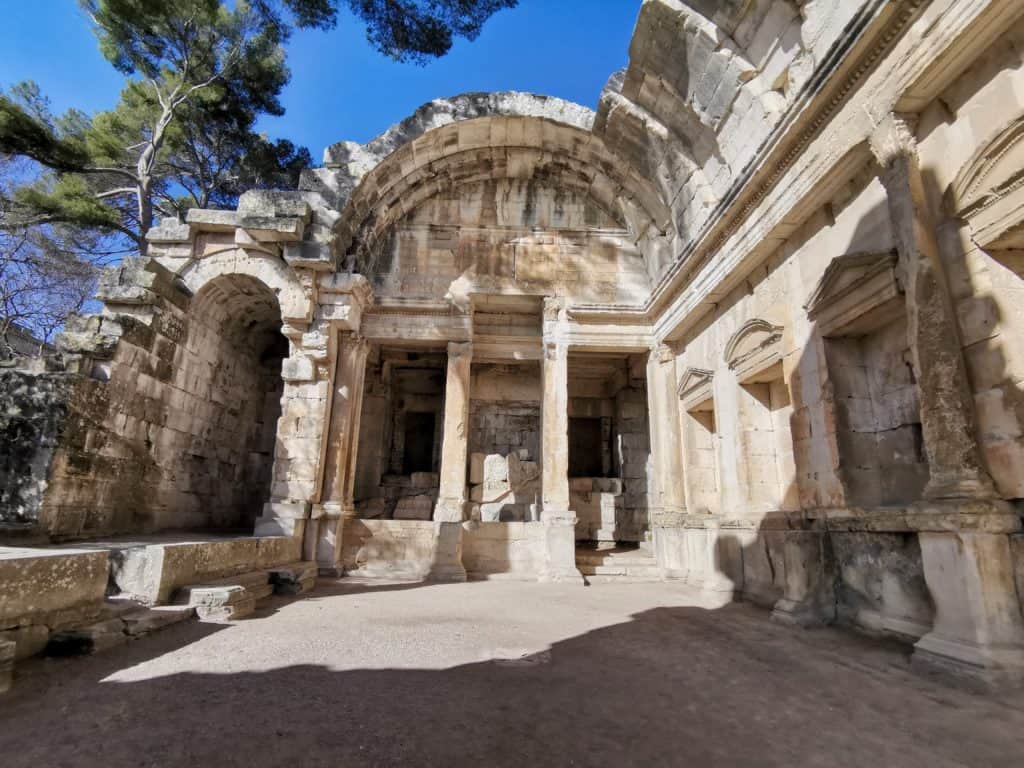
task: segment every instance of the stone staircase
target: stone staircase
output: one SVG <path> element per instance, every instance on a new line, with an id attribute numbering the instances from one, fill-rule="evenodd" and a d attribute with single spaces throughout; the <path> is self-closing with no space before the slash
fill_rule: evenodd
<path id="1" fill-rule="evenodd" d="M 279 594 L 298 595 L 314 588 L 318 569 L 316 562 L 304 561 L 277 567 L 235 575 L 230 577 L 182 587 L 175 592 L 174 601 L 177 605 L 192 607 L 200 621 L 218 621 L 239 619 L 252 614 L 256 607 L 257 602 L 275 593 Z"/>
<path id="2" fill-rule="evenodd" d="M 650 549 L 644 545 L 637 546 L 581 544 L 576 547 L 576 564 L 578 569 L 588 583 L 619 582 L 652 582 L 661 580 L 661 575 Z"/>

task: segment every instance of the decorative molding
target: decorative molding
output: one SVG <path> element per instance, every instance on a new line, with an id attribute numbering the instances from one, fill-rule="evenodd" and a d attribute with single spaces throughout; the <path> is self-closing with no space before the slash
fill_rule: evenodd
<path id="1" fill-rule="evenodd" d="M 690 410 L 713 397 L 713 371 L 689 366 L 683 373 L 676 393 L 680 399 L 685 410 Z"/>
<path id="2" fill-rule="evenodd" d="M 950 215 L 967 221 L 977 242 L 983 247 L 1020 246 L 1024 239 L 1018 236 L 1016 243 L 999 243 L 1011 230 L 1019 228 L 1024 224 L 1024 115 L 1020 115 L 999 130 L 972 154 L 971 158 L 963 165 L 948 189 L 945 198 L 945 207 Z"/>
<path id="3" fill-rule="evenodd" d="M 846 254 L 831 261 L 804 305 L 809 319 L 816 322 L 819 332 L 824 336 L 859 335 L 890 322 L 905 311 L 902 291 L 896 274 L 897 256 L 895 251 Z"/>
<path id="4" fill-rule="evenodd" d="M 736 373 L 738 378 L 742 381 L 780 361 L 782 356 L 781 345 L 783 327 L 771 323 L 763 319 L 756 318 L 747 321 L 734 333 L 725 346 L 724 359 L 730 369 Z"/>

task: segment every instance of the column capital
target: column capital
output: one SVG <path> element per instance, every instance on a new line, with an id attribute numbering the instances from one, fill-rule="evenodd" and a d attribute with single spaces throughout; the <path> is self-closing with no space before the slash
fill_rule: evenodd
<path id="1" fill-rule="evenodd" d="M 917 125 L 917 115 L 902 113 L 890 113 L 882 122 L 878 124 L 869 139 L 869 147 L 877 162 L 884 168 L 889 168 L 898 159 L 902 157 L 916 157 L 917 151 L 916 131 Z"/>
<path id="2" fill-rule="evenodd" d="M 652 347 L 652 354 L 658 362 L 663 364 L 674 363 L 676 356 L 676 349 L 671 343 L 663 342 Z"/>
<path id="3" fill-rule="evenodd" d="M 546 321 L 557 321 L 567 319 L 566 301 L 564 297 L 551 296 L 544 298 L 543 307 L 543 319 Z"/>
<path id="4" fill-rule="evenodd" d="M 447 345 L 447 352 L 449 359 L 453 358 L 472 357 L 473 348 L 471 340 L 464 342 L 449 342 Z"/>

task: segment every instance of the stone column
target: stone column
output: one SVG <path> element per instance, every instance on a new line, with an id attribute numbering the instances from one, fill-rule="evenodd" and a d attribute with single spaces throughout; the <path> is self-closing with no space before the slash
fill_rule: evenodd
<path id="1" fill-rule="evenodd" d="M 439 494 L 433 517 L 437 528 L 436 547 L 429 578 L 444 581 L 466 581 L 466 572 L 461 560 L 461 541 L 466 495 L 472 346 L 470 342 L 448 344 L 448 357 L 444 412 L 444 426 L 441 455 Z"/>
<path id="2" fill-rule="evenodd" d="M 930 479 L 924 491 L 925 500 L 914 505 L 911 520 L 918 532 L 925 578 L 936 607 L 935 627 L 915 645 L 914 664 L 936 666 L 984 680 L 1024 677 L 1024 624 L 1014 580 L 1008 533 L 1019 529 L 1021 522 L 1005 502 L 997 501 L 993 483 L 985 469 L 975 435 L 974 406 L 956 318 L 935 235 L 935 219 L 927 201 L 917 156 L 914 119 L 890 114 L 871 137 L 871 148 L 881 167 L 899 259 L 899 270 L 906 298 L 909 341 L 918 388 L 925 451 L 929 462 Z"/>
<path id="3" fill-rule="evenodd" d="M 651 456 L 647 481 L 648 517 L 655 555 L 659 567 L 666 578 L 685 578 L 689 567 L 685 555 L 686 544 L 683 526 L 686 509 L 680 434 L 679 404 L 675 371 L 675 352 L 667 345 L 661 344 L 649 353 L 646 369 L 649 431 Z"/>
<path id="4" fill-rule="evenodd" d="M 567 314 L 563 303 L 557 299 L 549 299 L 545 301 L 544 356 L 542 363 L 543 400 L 541 413 L 542 507 L 541 521 L 545 528 L 545 567 L 539 578 L 543 581 L 568 581 L 582 583 L 584 579 L 575 566 L 575 512 L 570 510 L 570 498 L 568 477 L 569 463 L 568 420 L 568 345 L 564 339 Z"/>
<path id="5" fill-rule="evenodd" d="M 323 447 L 322 482 L 318 504 L 314 505 L 314 531 L 307 539 L 307 547 L 315 557 L 322 571 L 340 573 L 343 536 L 345 521 L 356 516 L 353 496 L 368 344 L 363 338 L 354 333 L 339 332 L 337 338 L 337 349 L 331 393 L 330 416 L 325 443 Z"/>

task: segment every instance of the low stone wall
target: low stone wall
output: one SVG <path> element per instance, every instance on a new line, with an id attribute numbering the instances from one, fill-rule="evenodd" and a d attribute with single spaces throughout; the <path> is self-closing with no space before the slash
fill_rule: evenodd
<path id="1" fill-rule="evenodd" d="M 833 532 L 829 537 L 836 563 L 837 579 L 836 587 L 837 621 L 869 631 L 894 635 L 914 641 L 927 633 L 933 624 L 935 610 L 925 580 L 918 537 L 913 533 Z"/>
<path id="2" fill-rule="evenodd" d="M 463 524 L 462 560 L 470 579 L 489 579 L 536 580 L 544 563 L 545 552 L 544 523 L 504 522 L 472 522 Z"/>
<path id="3" fill-rule="evenodd" d="M 371 520 L 351 519 L 346 521 L 343 534 L 342 561 L 345 570 L 352 575 L 379 578 L 420 579 L 427 578 L 436 555 L 439 524 L 432 521 L 404 520 Z"/>
<path id="4" fill-rule="evenodd" d="M 28 549 L 0 547 L 0 642 L 13 641 L 17 647 L 15 653 L 18 659 L 34 654 L 44 646 L 51 632 L 92 621 L 101 613 L 108 580 L 108 555 L 106 551 Z"/>
<path id="5" fill-rule="evenodd" d="M 273 536 L 150 545 L 112 552 L 112 577 L 123 594 L 147 604 L 164 604 L 170 601 L 175 591 L 184 586 L 295 562 L 302 560 L 301 539 L 296 537 Z"/>

